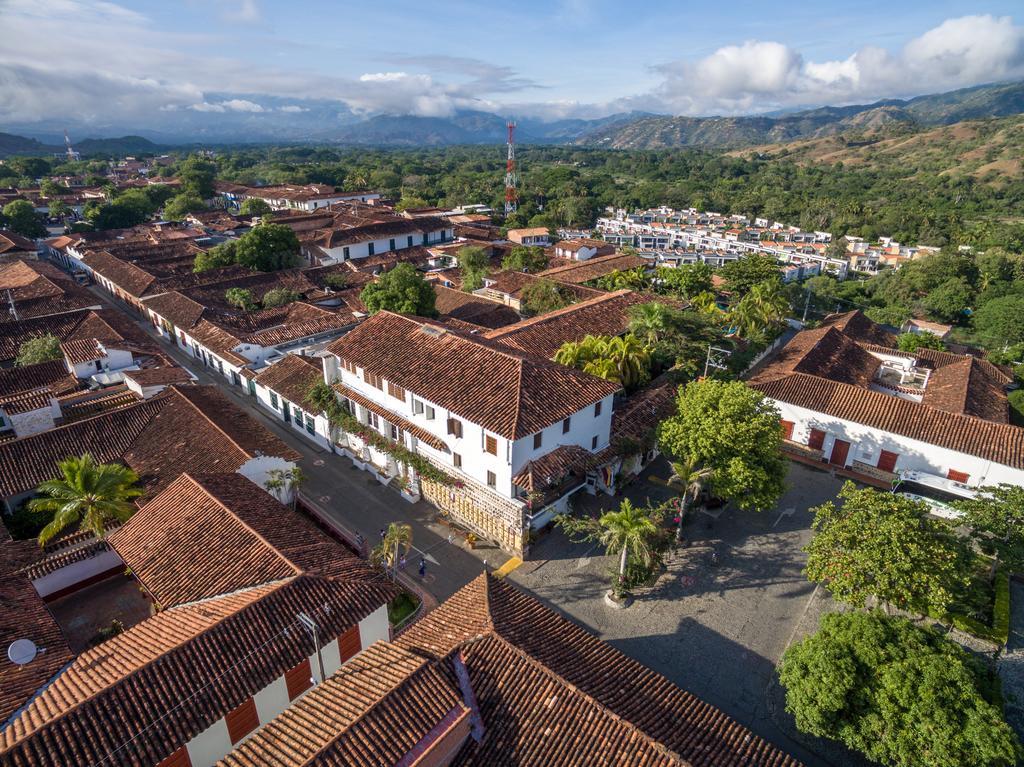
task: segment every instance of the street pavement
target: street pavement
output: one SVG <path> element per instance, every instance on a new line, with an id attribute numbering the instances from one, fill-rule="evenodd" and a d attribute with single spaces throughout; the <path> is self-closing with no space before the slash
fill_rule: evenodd
<path id="1" fill-rule="evenodd" d="M 127 315 L 156 340 L 162 350 L 180 365 L 193 373 L 200 383 L 215 385 L 232 400 L 303 457 L 298 463 L 305 477 L 301 492 L 349 530 L 361 534 L 371 548 L 380 538 L 380 531 L 392 522 L 406 522 L 413 528 L 413 550 L 407 558 L 406 574 L 420 583 L 437 601 L 442 601 L 485 570 L 492 571 L 509 563 L 510 555 L 479 540 L 475 549 L 468 549 L 463 536 L 453 532 L 448 526 L 435 520 L 436 509 L 423 500 L 411 505 L 395 491 L 382 485 L 367 473 L 356 469 L 348 458 L 322 448 L 257 404 L 254 399 L 178 347 L 159 338 L 150 324 L 140 320 L 129 308 L 119 304 L 94 286 L 93 291 L 105 304 Z M 421 580 L 418 574 L 420 557 L 427 561 L 426 574 Z"/>

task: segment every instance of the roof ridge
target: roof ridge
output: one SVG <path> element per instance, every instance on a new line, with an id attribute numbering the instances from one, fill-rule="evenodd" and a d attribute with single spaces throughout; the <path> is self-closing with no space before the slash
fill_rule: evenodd
<path id="1" fill-rule="evenodd" d="M 676 762 L 682 767 L 691 767 L 692 763 L 678 753 L 650 735 L 639 725 L 614 710 L 600 700 L 570 681 L 547 665 L 506 638 L 497 629 L 492 629 L 491 635 L 521 657 L 534 669 L 547 676 L 554 678 L 562 686 L 570 691 L 580 695 L 615 721 L 620 723 L 642 738 L 654 749 Z M 609 645 L 611 649 L 636 663 L 639 663 Z M 460 648 L 476 639 L 476 637 L 458 644 Z M 652 669 L 645 669 L 658 676 L 665 677 Z M 727 713 L 718 709 L 725 718 L 732 719 Z M 603 641 L 588 634 L 598 642 Z"/>
<path id="2" fill-rule="evenodd" d="M 294 579 L 288 578 L 276 583 L 272 582 L 252 587 L 248 587 L 229 593 L 170 607 L 133 626 L 99 646 L 90 649 L 77 656 L 58 673 L 54 675 L 44 687 L 39 690 L 33 700 L 37 699 L 80 660 L 91 652 L 103 649 L 110 650 L 110 643 L 128 636 L 133 630 L 160 615 L 165 615 L 182 608 L 191 608 L 199 604 L 216 599 L 225 599 L 244 592 L 266 587 L 268 592 L 254 601 L 249 602 L 221 616 L 197 633 L 194 632 L 169 648 L 163 650 L 142 664 L 108 684 L 100 685 L 82 699 L 53 716 L 32 723 L 32 727 L 27 727 L 10 741 L 4 743 L 5 749 L 9 749 L 28 739 L 37 732 L 70 715 L 108 690 L 113 688 L 124 681 L 153 666 L 172 652 L 195 640 L 200 636 L 254 604 L 264 597 Z M 15 734 L 15 730 L 8 726 L 3 732 Z M 182 705 L 186 701 L 181 701 L 178 705 Z M 146 728 L 152 725 L 151 721 Z"/>
<path id="3" fill-rule="evenodd" d="M 307 571 L 299 567 L 287 557 L 273 544 L 241 517 L 220 498 L 209 490 L 197 477 L 188 472 L 184 472 L 178 479 L 184 476 L 222 508 L 243 527 L 250 532 L 259 540 L 268 547 L 283 561 L 294 570 L 296 575 L 305 574 Z M 236 472 L 220 472 L 201 475 L 209 477 L 220 476 L 238 477 L 258 488 L 252 481 Z M 265 494 L 283 507 L 278 500 L 273 498 L 265 489 L 259 489 Z M 167 487 L 164 492 L 171 487 Z"/>
<path id="4" fill-rule="evenodd" d="M 498 339 L 503 336 L 527 327 L 531 327 L 563 316 L 584 307 L 591 306 L 635 292 L 630 289 L 626 288 L 615 291 L 611 291 L 587 298 L 559 309 L 522 320 L 516 323 L 492 330 L 482 335 L 489 340 Z"/>
<path id="5" fill-rule="evenodd" d="M 190 405 L 198 414 L 208 422 L 227 439 L 233 445 L 250 458 L 256 457 L 244 448 L 216 422 L 212 419 L 187 396 L 182 391 L 179 384 L 171 384 L 167 388 Z M 211 386 L 209 387 L 189 387 L 192 388 L 208 388 L 220 392 L 218 387 Z M 230 401 L 225 399 L 228 403 L 233 405 Z"/>

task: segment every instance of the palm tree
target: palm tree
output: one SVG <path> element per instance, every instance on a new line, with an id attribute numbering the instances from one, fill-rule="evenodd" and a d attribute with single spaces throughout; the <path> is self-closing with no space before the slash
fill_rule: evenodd
<path id="1" fill-rule="evenodd" d="M 650 352 L 638 338 L 630 333 L 626 335 L 610 338 L 605 343 L 604 355 L 613 360 L 617 365 L 619 372 L 619 382 L 627 389 L 635 388 L 644 382 L 648 376 L 650 360 Z"/>
<path id="2" fill-rule="evenodd" d="M 389 524 L 381 543 L 371 551 L 370 559 L 373 563 L 383 566 L 396 572 L 401 555 L 408 554 L 412 547 L 412 539 L 413 535 L 411 526 L 406 523 L 393 522 Z"/>
<path id="3" fill-rule="evenodd" d="M 305 476 L 298 466 L 287 470 L 275 469 L 269 471 L 267 477 L 264 481 L 264 488 L 281 500 L 289 499 L 293 510 L 296 506 L 298 497 L 298 489 L 305 481 Z"/>
<path id="4" fill-rule="evenodd" d="M 628 333 L 625 337 L 597 336 L 587 336 L 580 342 L 567 342 L 556 353 L 553 358 L 555 362 L 580 369 L 589 374 L 616 382 L 629 389 L 643 383 L 648 375 L 651 355 L 649 351 L 639 339 Z"/>
<path id="5" fill-rule="evenodd" d="M 683 520 L 692 502 L 696 501 L 703 489 L 705 483 L 712 473 L 712 469 L 693 457 L 687 456 L 681 460 L 672 462 L 673 476 L 669 479 L 670 484 L 677 484 L 682 485 L 683 489 L 676 535 L 676 540 L 681 540 Z"/>
<path id="6" fill-rule="evenodd" d="M 96 464 L 91 454 L 85 453 L 77 457 L 68 457 L 59 463 L 61 478 L 44 481 L 38 486 L 37 491 L 45 496 L 31 500 L 28 506 L 31 511 L 53 513 L 53 519 L 40 533 L 38 539 L 40 546 L 45 545 L 67 527 L 79 522 L 81 529 L 90 531 L 98 538 L 102 539 L 110 522 L 124 522 L 131 516 L 135 509 L 131 499 L 141 496 L 144 490 L 136 486 L 140 478 L 130 469 L 118 464 Z"/>
<path id="7" fill-rule="evenodd" d="M 607 512 L 599 518 L 598 523 L 602 531 L 599 541 L 605 546 L 607 554 L 620 554 L 618 586 L 616 591 L 620 593 L 624 582 L 627 568 L 631 559 L 640 561 L 649 568 L 654 560 L 655 554 L 652 544 L 652 539 L 657 532 L 657 527 L 644 510 L 635 508 L 629 500 L 624 499 L 619 510 Z"/>
<path id="8" fill-rule="evenodd" d="M 630 332 L 636 337 L 642 339 L 649 348 L 653 346 L 663 339 L 670 329 L 669 324 L 669 313 L 665 305 L 657 302 L 652 302 L 635 306 L 630 309 Z"/>

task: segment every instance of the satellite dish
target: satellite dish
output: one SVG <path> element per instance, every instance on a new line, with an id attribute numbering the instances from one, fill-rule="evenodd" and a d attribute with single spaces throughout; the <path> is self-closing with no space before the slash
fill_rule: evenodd
<path id="1" fill-rule="evenodd" d="M 7 653 L 9 660 L 16 665 L 21 666 L 25 665 L 34 660 L 38 653 L 38 649 L 35 643 L 29 639 L 18 639 L 10 644 Z"/>

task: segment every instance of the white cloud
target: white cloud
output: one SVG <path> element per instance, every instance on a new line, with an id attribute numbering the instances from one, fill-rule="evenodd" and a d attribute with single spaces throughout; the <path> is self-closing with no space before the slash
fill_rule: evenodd
<path id="1" fill-rule="evenodd" d="M 278 111 L 286 113 L 295 113 L 308 112 L 310 109 L 297 105 L 286 105 L 278 107 Z"/>
<path id="2" fill-rule="evenodd" d="M 657 68 L 666 80 L 647 96 L 638 99 L 680 114 L 731 113 L 810 104 L 839 104 L 940 91 L 1024 76 L 1024 27 L 1016 26 L 1011 18 L 979 15 L 950 19 L 908 42 L 896 54 L 877 47 L 866 46 L 844 60 L 808 61 L 798 52 L 778 42 L 754 41 L 722 47 L 700 61 L 677 61 Z"/>
<path id="3" fill-rule="evenodd" d="M 262 14 L 259 6 L 256 0 L 218 0 L 218 4 L 222 7 L 221 15 L 223 19 L 230 22 L 255 23 L 262 21 Z"/>

